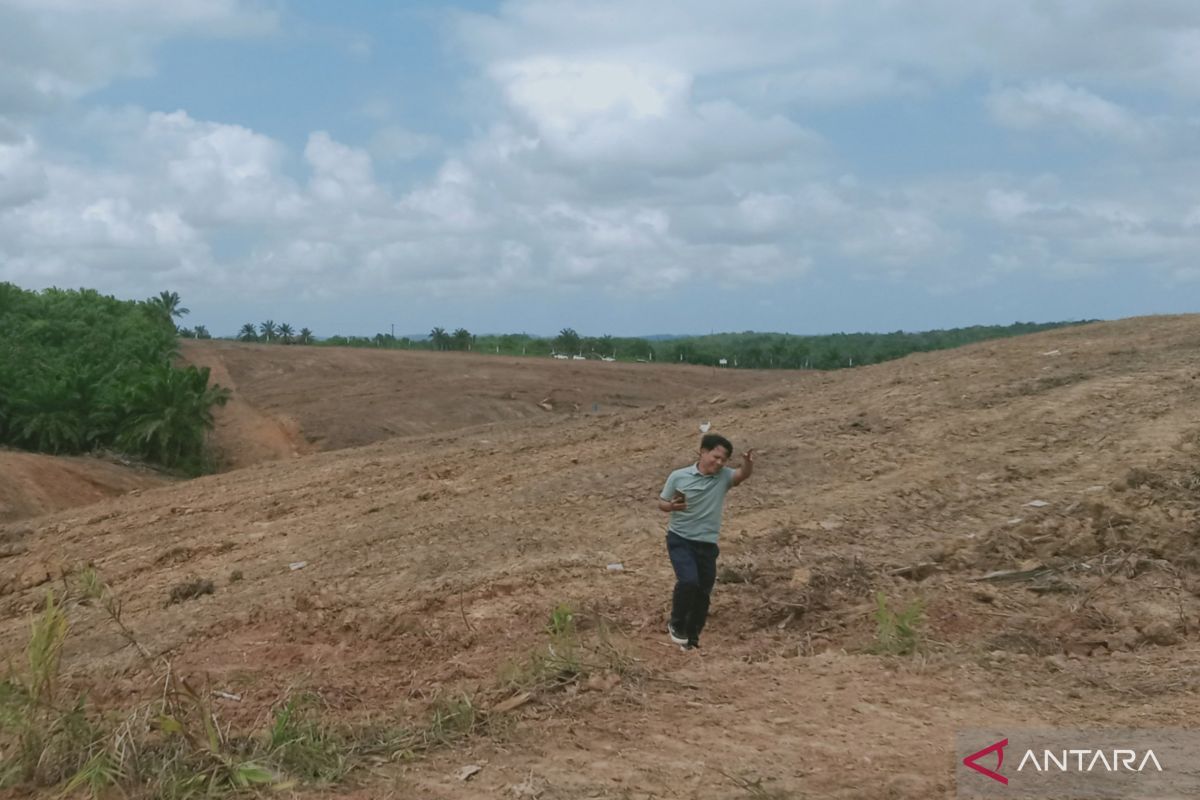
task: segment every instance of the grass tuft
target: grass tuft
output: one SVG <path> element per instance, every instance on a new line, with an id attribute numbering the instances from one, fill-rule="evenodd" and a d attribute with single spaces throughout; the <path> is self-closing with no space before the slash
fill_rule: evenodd
<path id="1" fill-rule="evenodd" d="M 915 599 L 899 611 L 894 611 L 890 608 L 886 596 L 881 592 L 876 593 L 876 620 L 877 626 L 876 639 L 873 649 L 876 653 L 896 655 L 909 655 L 918 651 L 921 644 L 920 627 L 923 621 L 923 604 L 919 598 Z"/>

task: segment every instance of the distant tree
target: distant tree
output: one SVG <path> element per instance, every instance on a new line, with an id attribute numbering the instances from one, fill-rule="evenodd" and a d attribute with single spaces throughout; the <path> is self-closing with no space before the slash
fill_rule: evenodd
<path id="1" fill-rule="evenodd" d="M 292 327 L 287 323 L 281 323 L 278 328 L 278 334 L 283 344 L 287 345 L 293 343 L 294 331 Z"/>
<path id="2" fill-rule="evenodd" d="M 177 335 L 183 338 L 195 338 L 194 331 L 190 328 L 185 327 L 181 326 L 177 326 L 176 331 Z"/>
<path id="3" fill-rule="evenodd" d="M 212 339 L 211 335 L 205 325 L 196 325 L 193 331 L 194 337 L 197 339 Z"/>
<path id="4" fill-rule="evenodd" d="M 277 333 L 277 327 L 273 320 L 267 320 L 259 324 L 259 331 L 265 341 L 269 343 L 274 339 Z"/>
<path id="5" fill-rule="evenodd" d="M 311 344 L 313 342 L 314 334 L 309 328 L 303 326 L 298 335 L 298 340 L 300 344 L 307 345 Z"/>
<path id="6" fill-rule="evenodd" d="M 254 342 L 258 340 L 257 330 L 255 325 L 252 323 L 245 323 L 241 328 L 238 335 L 238 340 L 245 342 Z"/>
<path id="7" fill-rule="evenodd" d="M 613 356 L 615 352 L 615 341 L 613 336 L 606 334 L 599 338 L 597 345 L 600 353 L 605 356 Z"/>
<path id="8" fill-rule="evenodd" d="M 467 329 L 460 327 L 454 331 L 452 335 L 453 347 L 457 350 L 468 350 L 472 341 L 472 336 Z"/>
<path id="9" fill-rule="evenodd" d="M 439 327 L 435 327 L 431 330 L 430 339 L 435 349 L 440 350 L 445 350 L 450 340 L 450 338 L 445 329 Z"/>
<path id="10" fill-rule="evenodd" d="M 555 340 L 555 346 L 561 352 L 573 353 L 577 352 L 581 342 L 581 337 L 573 328 L 563 328 Z"/>
<path id="11" fill-rule="evenodd" d="M 190 310 L 181 306 L 181 299 L 177 292 L 164 290 L 156 296 L 147 299 L 146 304 L 169 320 L 188 314 Z"/>

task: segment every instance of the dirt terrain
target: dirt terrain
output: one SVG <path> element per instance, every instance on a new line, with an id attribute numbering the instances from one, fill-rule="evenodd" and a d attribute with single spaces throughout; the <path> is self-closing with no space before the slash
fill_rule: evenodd
<path id="1" fill-rule="evenodd" d="M 58 457 L 0 449 L 0 524 L 91 503 L 136 489 L 160 486 L 170 482 L 168 478 L 150 469 L 95 457 Z"/>
<path id="2" fill-rule="evenodd" d="M 749 370 L 719 373 L 710 368 L 674 365 L 669 370 L 646 364 L 557 361 L 551 359 L 490 357 L 461 353 L 274 346 L 216 341 L 183 340 L 183 361 L 210 368 L 210 381 L 232 390 L 231 400 L 214 414 L 217 424 L 211 438 L 219 472 L 323 451 L 355 447 L 398 436 L 482 428 L 499 423 L 550 420 L 562 415 L 605 414 L 652 406 L 690 396 L 710 397 L 727 390 L 741 390 L 778 382 L 781 373 Z M 130 491 L 175 482 L 177 478 L 153 469 L 112 458 L 60 458 L 0 449 L 0 522 L 9 522 L 94 502 Z"/>
<path id="3" fill-rule="evenodd" d="M 641 408 L 695 395 L 710 397 L 732 389 L 742 390 L 778 382 L 780 373 L 767 371 L 718 372 L 711 368 L 673 365 L 669 370 L 658 365 L 484 356 L 458 352 L 386 351 L 358 348 L 287 347 L 212 341 L 184 341 L 182 354 L 188 362 L 211 368 L 211 380 L 234 390 L 233 402 L 219 415 L 216 442 L 227 469 L 319 451 L 356 447 L 394 437 L 453 431 L 502 422 L 545 421 L 548 414 L 606 413 Z"/>
<path id="4" fill-rule="evenodd" d="M 125 622 L 152 655 L 169 657 L 174 669 L 240 700 L 217 700 L 222 720 L 250 727 L 290 693 L 312 692 L 330 719 L 349 725 L 423 720 L 446 698 L 467 698 L 488 721 L 471 736 L 413 759 L 382 757 L 335 788 L 298 790 L 310 797 L 930 798 L 954 796 L 955 732 L 967 727 L 1188 727 L 1200 710 L 1195 690 L 1200 657 L 1200 316 L 1133 319 L 1061 330 L 834 373 L 724 373 L 674 366 L 628 365 L 590 381 L 612 364 L 570 364 L 545 411 L 546 379 L 524 374 L 524 361 L 405 353 L 411 384 L 385 374 L 384 353 L 219 346 L 187 357 L 220 360 L 254 418 L 276 424 L 295 456 L 0 526 L 0 652 L 18 654 L 46 588 L 91 563 L 123 601 Z M 663 626 L 672 579 L 654 499 L 668 471 L 690 461 L 703 423 L 760 453 L 754 479 L 730 493 L 722 542 L 722 567 L 702 651 L 682 652 L 667 642 Z M 111 707 L 128 707 L 154 693 L 150 667 L 94 606 L 78 605 L 65 659 L 71 680 Z M 921 601 L 916 655 L 880 654 L 875 613 L 879 593 L 893 610 Z M 566 640 L 577 645 L 571 676 L 547 681 L 529 667 Z M 213 593 L 172 603 L 172 588 L 196 578 L 212 580 Z M 552 639 L 547 629 L 554 608 L 574 609 L 574 633 Z M 452 408 L 465 428 L 439 428 L 439 413 Z"/>

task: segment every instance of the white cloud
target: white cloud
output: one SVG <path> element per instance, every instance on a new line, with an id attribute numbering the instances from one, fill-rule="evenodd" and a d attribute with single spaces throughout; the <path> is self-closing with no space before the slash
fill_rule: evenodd
<path id="1" fill-rule="evenodd" d="M 432 182 L 409 193 L 401 202 L 401 211 L 415 213 L 417 219 L 433 226 L 431 233 L 437 235 L 447 230 L 467 230 L 477 228 L 481 225 L 481 216 L 477 207 L 479 200 L 473 172 L 463 163 L 455 158 L 444 163 L 437 176 Z"/>
<path id="2" fill-rule="evenodd" d="M 570 138 L 597 119 L 614 120 L 631 124 L 667 116 L 682 106 L 688 92 L 689 80 L 683 73 L 646 64 L 565 61 L 547 58 L 537 58 L 523 61 L 497 64 L 489 72 L 502 87 L 514 107 L 528 114 L 542 134 L 554 138 Z"/>
<path id="3" fill-rule="evenodd" d="M 1143 139 L 1152 133 L 1150 124 L 1124 108 L 1084 89 L 1068 86 L 1060 82 L 1043 81 L 1023 88 L 1007 88 L 992 93 L 987 99 L 987 106 L 994 119 L 1001 124 L 1020 130 L 1058 129 L 1073 130 L 1087 134 L 1134 141 Z"/>
<path id="4" fill-rule="evenodd" d="M 153 51 L 161 42 L 175 36 L 243 36 L 269 34 L 278 23 L 275 11 L 241 0 L 187 0 L 165 3 L 154 0 L 110 0 L 101 3 L 88 0 L 4 0 L 0 5 L 0 118 L 21 119 L 42 114 L 122 76 L 147 74 L 153 70 Z"/>
<path id="5" fill-rule="evenodd" d="M 733 83 L 743 81 L 747 92 L 770 104 L 775 87 L 783 102 L 809 98 L 825 103 L 844 90 L 844 101 L 851 102 L 882 92 L 913 92 L 985 74 L 1004 82 L 1019 82 L 1055 73 L 1071 83 L 1097 82 L 1175 92 L 1194 97 L 1200 90 L 1194 78 L 1200 51 L 1200 7 L 1188 0 L 1167 0 L 1131 8 L 1127 3 L 1068 0 L 1049 4 L 1035 0 L 984 0 L 968 4 L 947 0 L 908 4 L 877 0 L 853 4 L 764 0 L 735 4 L 711 0 L 646 4 L 629 0 L 559 3 L 548 0 L 516 0 L 504 4 L 494 16 L 465 14 L 459 28 L 464 47 L 485 65 L 537 58 L 593 62 L 607 58 L 622 63 L 654 63 L 702 82 L 714 76 Z"/>
<path id="6" fill-rule="evenodd" d="M 310 191 L 315 198 L 336 209 L 344 211 L 358 207 L 368 207 L 384 200 L 383 194 L 375 182 L 371 160 L 367 152 L 346 146 L 334 140 L 325 132 L 315 132 L 309 138 L 304 154 L 312 173 L 309 185 Z"/>
<path id="7" fill-rule="evenodd" d="M 660 172 L 710 170 L 714 165 L 743 160 L 773 160 L 793 150 L 813 145 L 818 138 L 780 115 L 756 116 L 725 100 L 698 102 L 692 97 L 690 76 L 654 63 L 585 62 L 546 58 L 498 64 L 489 70 L 517 117 L 529 125 L 528 135 L 549 162 L 561 161 L 566 168 L 577 169 L 580 163 L 651 169 Z"/>

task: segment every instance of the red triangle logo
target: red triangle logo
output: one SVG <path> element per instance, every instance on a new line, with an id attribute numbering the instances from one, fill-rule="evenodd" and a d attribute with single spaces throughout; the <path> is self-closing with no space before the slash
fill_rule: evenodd
<path id="1" fill-rule="evenodd" d="M 1004 785 L 1008 785 L 1008 778 L 997 772 L 1003 765 L 1004 749 L 1009 743 L 1008 737 L 967 756 L 963 760 L 964 765 Z M 977 760 L 993 752 L 997 754 L 996 772 L 979 764 Z"/>

